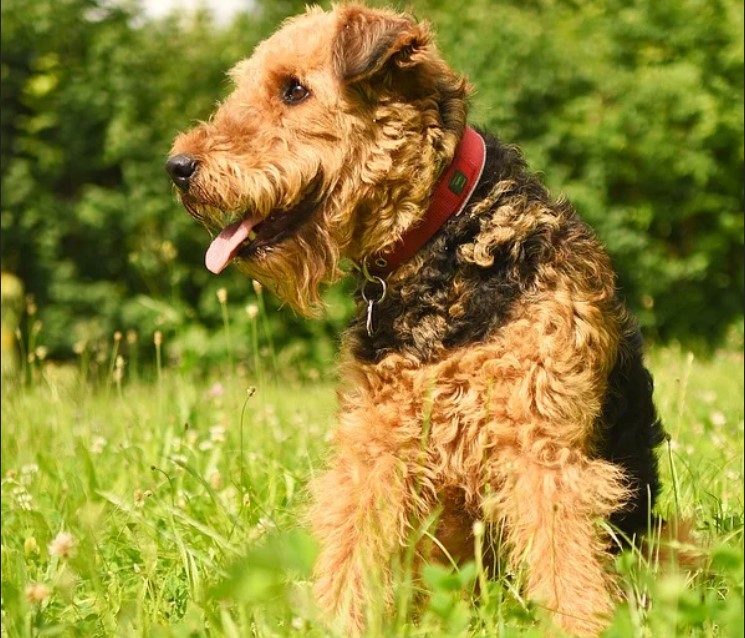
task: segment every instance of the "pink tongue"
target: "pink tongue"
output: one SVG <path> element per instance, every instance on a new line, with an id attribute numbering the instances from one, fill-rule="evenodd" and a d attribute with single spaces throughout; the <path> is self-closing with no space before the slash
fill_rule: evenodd
<path id="1" fill-rule="evenodd" d="M 220 233 L 212 242 L 207 251 L 205 258 L 205 265 L 212 273 L 217 274 L 224 270 L 239 248 L 243 241 L 247 239 L 252 228 L 260 221 L 247 216 L 245 219 L 231 224 L 224 228 Z"/>

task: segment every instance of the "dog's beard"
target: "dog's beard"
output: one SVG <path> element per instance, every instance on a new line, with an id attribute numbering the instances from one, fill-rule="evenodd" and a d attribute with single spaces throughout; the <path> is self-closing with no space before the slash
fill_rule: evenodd
<path id="1" fill-rule="evenodd" d="M 315 219 L 310 219 L 290 237 L 249 259 L 238 257 L 235 262 L 241 272 L 258 281 L 270 290 L 281 300 L 300 313 L 309 316 L 317 316 L 322 306 L 321 284 L 335 282 L 341 275 L 339 264 L 341 254 L 339 244 L 332 233 Z M 320 216 L 322 211 L 315 211 Z"/>
<path id="2" fill-rule="evenodd" d="M 267 212 L 255 216 L 255 237 L 231 248 L 232 256 L 222 255 L 220 270 L 226 266 L 228 258 L 246 275 L 258 281 L 295 310 L 307 316 L 317 316 L 322 305 L 320 289 L 322 284 L 333 282 L 340 277 L 339 263 L 346 233 L 341 232 L 345 215 L 330 203 L 334 197 L 328 197 L 329 185 L 325 182 L 323 173 L 319 171 L 301 186 L 299 177 L 292 181 L 294 197 L 287 198 L 289 189 L 281 190 L 284 201 L 269 189 L 262 189 L 249 198 L 235 198 L 249 203 L 231 205 L 215 194 L 223 192 L 220 182 L 210 182 L 210 189 L 196 192 L 199 199 L 217 203 L 199 204 L 194 196 L 182 195 L 182 201 L 188 212 L 205 226 L 214 237 L 229 225 L 259 209 Z M 242 211 L 228 215 L 224 210 Z"/>

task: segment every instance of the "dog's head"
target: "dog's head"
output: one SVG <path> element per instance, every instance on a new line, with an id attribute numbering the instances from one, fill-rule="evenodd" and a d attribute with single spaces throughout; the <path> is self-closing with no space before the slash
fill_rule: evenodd
<path id="1" fill-rule="evenodd" d="M 403 14 L 343 4 L 327 13 L 315 8 L 290 20 L 229 72 L 236 86 L 208 121 L 176 137 L 167 166 L 185 208 L 208 229 L 214 238 L 207 252 L 206 265 L 217 273 L 234 260 L 243 272 L 267 285 L 292 306 L 306 314 L 319 304 L 319 283 L 337 278 L 341 256 L 359 260 L 392 244 L 426 209 L 430 191 L 443 165 L 449 161 L 465 128 L 466 82 L 443 62 L 432 43 L 429 27 Z"/>

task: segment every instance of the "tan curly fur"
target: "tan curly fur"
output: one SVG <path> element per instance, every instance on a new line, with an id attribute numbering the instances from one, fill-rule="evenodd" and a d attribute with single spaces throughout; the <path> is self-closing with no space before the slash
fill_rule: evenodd
<path id="1" fill-rule="evenodd" d="M 338 432 L 329 469 L 314 482 L 311 523 L 321 547 L 315 579 L 319 602 L 357 634 L 364 628 L 372 588 L 382 589 L 390 602 L 391 560 L 409 545 L 414 526 L 439 511 L 438 541 L 457 560 L 473 559 L 472 525 L 479 520 L 504 531 L 510 566 L 526 568 L 526 594 L 551 612 L 557 626 L 575 635 L 596 636 L 606 624 L 617 592 L 608 566 L 608 541 L 597 522 L 621 513 L 645 485 L 614 460 L 602 422 L 611 418 L 609 380 L 645 374 L 633 342 L 634 326 L 617 296 L 612 266 L 602 247 L 565 202 L 554 202 L 525 169 L 515 150 L 492 141 L 492 181 L 442 236 L 389 276 L 390 306 L 381 306 L 381 335 L 370 340 L 363 329 L 365 304 L 343 341 Z M 192 158 L 197 168 L 180 194 L 186 208 L 213 233 L 245 215 L 294 215 L 310 200 L 311 216 L 273 246 L 234 261 L 243 272 L 265 284 L 296 309 L 311 315 L 319 305 L 319 284 L 339 278 L 342 257 L 358 263 L 394 243 L 426 213 L 435 180 L 452 159 L 466 126 L 468 84 L 441 59 L 428 26 L 400 13 L 344 3 L 327 12 L 314 8 L 290 20 L 230 72 L 236 88 L 210 119 L 177 137 L 171 155 Z M 289 77 L 310 88 L 310 97 L 295 105 L 282 98 Z M 652 407 L 642 427 L 655 431 L 659 425 Z M 482 320 L 471 317 L 483 305 L 494 307 Z M 647 463 L 656 486 L 656 464 L 645 457 Z M 432 274 L 435 263 L 457 264 Z"/>

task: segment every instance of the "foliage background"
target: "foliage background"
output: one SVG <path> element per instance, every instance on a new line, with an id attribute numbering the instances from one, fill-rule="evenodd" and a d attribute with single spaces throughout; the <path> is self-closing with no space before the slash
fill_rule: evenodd
<path id="1" fill-rule="evenodd" d="M 214 278 L 202 267 L 207 235 L 177 205 L 163 167 L 173 135 L 196 119 L 207 117 L 217 100 L 231 90 L 224 72 L 274 28 L 283 16 L 302 10 L 304 1 L 246 2 L 248 10 L 226 25 L 216 25 L 206 12 L 148 21 L 137 4 L 89 0 L 7 0 L 2 3 L 1 79 L 2 270 L 19 276 L 29 294 L 26 316 L 53 357 L 102 348 L 116 330 L 130 332 L 129 348 L 148 342 L 155 330 L 164 332 L 170 357 L 202 366 L 225 354 L 217 289 L 225 287 L 231 307 L 259 302 L 247 281 L 233 271 Z M 743 287 L 743 11 L 739 0 L 520 0 L 455 2 L 444 0 L 415 0 L 414 13 L 435 23 L 444 55 L 476 86 L 471 120 L 522 146 L 530 163 L 558 193 L 566 193 L 606 243 L 619 269 L 622 291 L 651 338 L 716 345 L 732 326 L 742 336 Z M 322 366 L 328 361 L 349 308 L 348 282 L 328 291 L 329 310 L 323 321 L 305 322 L 284 311 L 267 313 L 275 345 L 285 365 Z M 249 333 L 249 317 L 243 312 L 234 331 Z"/>

